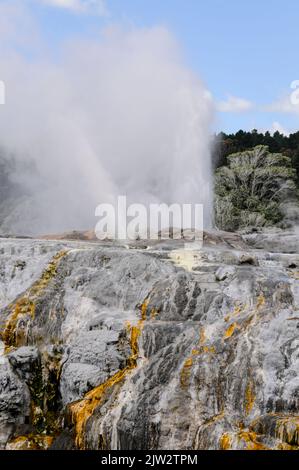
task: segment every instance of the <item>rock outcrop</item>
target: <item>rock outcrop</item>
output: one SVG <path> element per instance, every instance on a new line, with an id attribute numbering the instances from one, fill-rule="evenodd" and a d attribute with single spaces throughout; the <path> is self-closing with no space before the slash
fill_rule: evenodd
<path id="1" fill-rule="evenodd" d="M 0 374 L 0 447 L 8 449 L 253 449 L 299 449 L 299 254 L 293 237 L 291 250 L 284 244 L 282 236 L 274 242 L 274 235 L 247 237 L 215 232 L 205 235 L 204 249 L 184 250 L 182 242 L 171 240 L 146 246 L 138 242 L 125 246 L 104 242 L 4 239 L 0 241 L 0 331 L 1 335 Z"/>

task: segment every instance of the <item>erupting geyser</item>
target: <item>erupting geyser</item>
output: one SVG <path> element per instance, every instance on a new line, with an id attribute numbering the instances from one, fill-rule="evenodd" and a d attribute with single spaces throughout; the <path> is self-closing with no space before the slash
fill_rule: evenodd
<path id="1" fill-rule="evenodd" d="M 114 201 L 118 195 L 126 194 L 129 202 L 144 203 L 203 203 L 205 223 L 209 224 L 211 212 L 211 188 L 210 129 L 213 111 L 212 101 L 205 87 L 181 61 L 179 49 L 174 39 L 166 29 L 158 28 L 124 31 L 117 28 L 109 28 L 103 32 L 99 40 L 75 41 L 65 47 L 61 61 L 54 63 L 44 50 L 34 61 L 14 53 L 13 60 L 8 60 L 7 50 L 1 51 L 1 71 L 3 80 L 8 84 L 6 105 L 0 108 L 0 145 L 15 158 L 14 170 L 10 177 L 19 194 L 10 194 L 9 213 L 2 210 L 2 232 L 33 234 L 92 228 L 96 225 L 95 210 L 97 204 Z M 5 32 L 0 31 L 0 44 L 4 43 Z"/>

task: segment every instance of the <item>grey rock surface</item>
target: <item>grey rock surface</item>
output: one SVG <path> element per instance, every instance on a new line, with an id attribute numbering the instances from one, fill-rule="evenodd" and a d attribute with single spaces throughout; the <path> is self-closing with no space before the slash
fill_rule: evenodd
<path id="1" fill-rule="evenodd" d="M 2 448 L 16 448 L 26 440 L 38 448 L 139 449 L 297 449 L 299 445 L 299 257 L 292 234 L 292 249 L 282 246 L 283 238 L 280 233 L 278 242 L 274 234 L 241 238 L 237 235 L 216 232 L 205 235 L 205 244 L 201 250 L 185 250 L 181 242 L 173 240 L 145 245 L 131 243 L 127 246 L 105 243 L 34 240 L 0 240 L 0 287 L 2 309 L 0 313 L 1 350 L 0 359 L 0 444 Z"/>
<path id="2" fill-rule="evenodd" d="M 25 383 L 19 379 L 7 362 L 2 362 L 0 368 L 0 448 L 4 448 L 6 444 L 18 430 L 21 425 L 25 423 L 26 417 L 28 417 L 30 413 L 30 399 L 28 390 Z"/>

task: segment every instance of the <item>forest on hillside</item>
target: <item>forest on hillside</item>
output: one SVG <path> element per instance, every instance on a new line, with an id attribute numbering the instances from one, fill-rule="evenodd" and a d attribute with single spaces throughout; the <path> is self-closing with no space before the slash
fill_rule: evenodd
<path id="1" fill-rule="evenodd" d="M 221 132 L 215 135 L 215 143 L 213 153 L 213 166 L 216 168 L 228 165 L 227 157 L 232 154 L 254 148 L 255 146 L 262 145 L 268 146 L 270 152 L 275 153 L 281 153 L 291 159 L 291 165 L 296 171 L 296 179 L 297 187 L 299 187 L 299 131 L 288 136 L 276 131 L 273 135 L 269 132 L 261 133 L 255 129 L 250 132 L 240 130 L 236 133 L 228 134 Z"/>

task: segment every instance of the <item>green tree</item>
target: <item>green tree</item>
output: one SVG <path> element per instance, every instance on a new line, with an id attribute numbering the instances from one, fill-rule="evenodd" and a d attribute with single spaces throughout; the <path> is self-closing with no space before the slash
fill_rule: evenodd
<path id="1" fill-rule="evenodd" d="M 233 154 L 227 157 L 228 165 L 217 169 L 215 176 L 215 222 L 217 227 L 226 230 L 235 230 L 253 226 L 257 227 L 276 224 L 283 219 L 282 205 L 295 197 L 296 186 L 294 182 L 297 173 L 291 165 L 291 158 L 278 153 L 270 153 L 267 146 L 260 145 L 250 150 Z"/>

